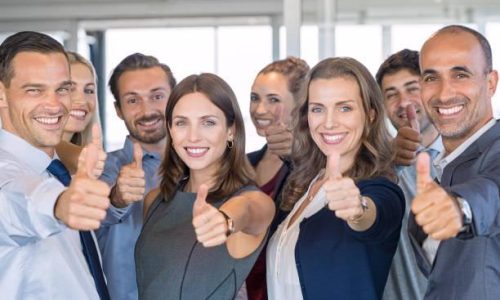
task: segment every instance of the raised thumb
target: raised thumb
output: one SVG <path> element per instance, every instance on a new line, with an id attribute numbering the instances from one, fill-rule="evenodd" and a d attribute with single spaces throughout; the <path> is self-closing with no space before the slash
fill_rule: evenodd
<path id="1" fill-rule="evenodd" d="M 422 192 L 426 189 L 428 184 L 433 181 L 430 174 L 430 157 L 427 152 L 422 152 L 418 155 L 416 163 L 416 176 L 417 194 Z"/>
<path id="2" fill-rule="evenodd" d="M 406 114 L 408 121 L 410 127 L 416 131 L 420 133 L 420 126 L 418 121 L 415 106 L 412 104 L 408 104 L 410 105 L 406 106 Z"/>
<path id="3" fill-rule="evenodd" d="M 141 145 L 138 143 L 134 143 L 134 157 L 135 167 L 138 168 L 142 169 L 142 165 L 143 153 Z"/>
<path id="4" fill-rule="evenodd" d="M 342 177 L 340 169 L 340 155 L 335 152 L 327 156 L 326 175 L 329 179 L 338 179 Z"/>
<path id="5" fill-rule="evenodd" d="M 197 216 L 198 215 L 203 212 L 204 209 L 207 204 L 206 200 L 208 193 L 208 186 L 205 184 L 201 184 L 198 189 L 196 198 L 193 207 L 193 217 Z"/>
<path id="6" fill-rule="evenodd" d="M 76 175 L 80 177 L 86 177 L 93 178 L 93 171 L 96 167 L 98 160 L 98 149 L 96 145 L 90 142 L 82 151 L 78 159 L 78 163 L 77 168 Z"/>

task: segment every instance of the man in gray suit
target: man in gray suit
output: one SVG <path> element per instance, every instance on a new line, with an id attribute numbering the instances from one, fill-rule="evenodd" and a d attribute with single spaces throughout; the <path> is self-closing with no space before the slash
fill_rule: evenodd
<path id="1" fill-rule="evenodd" d="M 442 136 L 444 151 L 433 162 L 437 169 L 439 184 L 430 176 L 429 157 L 426 153 L 420 154 L 417 161 L 417 193 L 412 203 L 412 215 L 409 221 L 408 228 L 419 266 L 429 280 L 425 299 L 500 299 L 500 123 L 493 119 L 491 99 L 496 89 L 499 74 L 492 68 L 492 56 L 488 41 L 479 33 L 466 27 L 454 25 L 442 28 L 424 43 L 420 57 L 422 97 L 423 107 Z"/>

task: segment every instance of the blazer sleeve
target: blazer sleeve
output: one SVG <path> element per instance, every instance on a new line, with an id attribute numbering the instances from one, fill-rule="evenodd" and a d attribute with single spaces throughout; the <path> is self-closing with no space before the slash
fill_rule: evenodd
<path id="1" fill-rule="evenodd" d="M 366 196 L 372 199 L 376 207 L 377 211 L 375 222 L 368 230 L 361 232 L 355 231 L 349 228 L 352 234 L 358 238 L 377 242 L 381 242 L 394 237 L 395 233 L 399 238 L 399 233 L 401 228 L 405 207 L 404 195 L 399 186 L 385 178 L 380 177 L 369 180 L 363 180 L 358 183 L 358 187 L 362 195 Z M 348 226 L 347 222 L 344 226 Z"/>
<path id="2" fill-rule="evenodd" d="M 472 165 L 465 163 L 455 169 L 453 175 L 453 181 L 458 181 L 458 183 L 454 183 L 449 187 L 445 187 L 448 191 L 465 199 L 471 207 L 473 218 L 473 231 L 474 235 L 483 236 L 497 235 L 500 231 L 499 222 L 500 218 L 500 141 L 495 141 L 490 148 L 485 150 L 479 158 Z"/>

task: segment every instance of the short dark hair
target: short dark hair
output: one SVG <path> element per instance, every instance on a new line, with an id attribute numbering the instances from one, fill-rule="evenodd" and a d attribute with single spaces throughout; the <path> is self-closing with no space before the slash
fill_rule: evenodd
<path id="1" fill-rule="evenodd" d="M 57 53 L 61 53 L 67 58 L 64 48 L 60 43 L 53 38 L 45 34 L 31 31 L 22 31 L 9 36 L 0 46 L 0 81 L 7 87 L 9 87 L 11 81 L 15 74 L 12 66 L 12 62 L 16 55 L 22 52 L 35 52 L 44 54 Z"/>
<path id="2" fill-rule="evenodd" d="M 154 67 L 160 67 L 165 73 L 167 77 L 169 86 L 172 90 L 176 84 L 176 81 L 170 68 L 170 67 L 165 64 L 159 62 L 159 61 L 156 57 L 142 54 L 143 53 L 135 53 L 130 55 L 125 58 L 115 67 L 109 80 L 108 84 L 113 95 L 115 99 L 116 104 L 119 108 L 121 106 L 120 101 L 119 95 L 118 84 L 119 79 L 125 72 L 130 71 L 153 68 Z"/>
<path id="3" fill-rule="evenodd" d="M 375 77 L 377 82 L 380 87 L 382 87 L 382 83 L 384 76 L 394 74 L 402 70 L 408 70 L 412 74 L 419 76 L 421 72 L 419 64 L 419 52 L 414 50 L 404 49 L 391 55 L 382 63 L 377 72 Z"/>
<path id="4" fill-rule="evenodd" d="M 465 26 L 459 25 L 448 25 L 438 30 L 433 36 L 433 37 L 443 33 L 447 33 L 456 34 L 460 32 L 464 32 L 472 34 L 476 38 L 480 45 L 485 57 L 486 71 L 487 74 L 493 70 L 492 53 L 490 44 L 486 38 L 482 34 L 475 30 L 471 28 Z"/>

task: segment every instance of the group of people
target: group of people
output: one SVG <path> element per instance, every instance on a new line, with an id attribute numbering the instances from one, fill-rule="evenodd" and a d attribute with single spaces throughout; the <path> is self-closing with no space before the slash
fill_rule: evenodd
<path id="1" fill-rule="evenodd" d="M 477 31 L 456 24 L 440 29 L 425 42 L 420 52 L 405 49 L 384 60 L 375 77 L 356 59 L 345 57 L 326 58 L 311 68 L 302 59 L 291 57 L 268 64 L 256 76 L 250 92 L 250 113 L 256 132 L 267 140 L 262 150 L 245 154 L 245 126 L 234 91 L 221 77 L 210 73 L 191 75 L 177 83 L 170 67 L 151 56 L 135 53 L 122 60 L 113 70 L 109 83 L 118 117 L 123 120 L 129 132 L 122 149 L 106 154 L 103 150 L 97 109 L 96 76 L 93 65 L 76 53 L 68 52 L 49 36 L 35 32 L 19 32 L 7 38 L 0 46 L 0 261 L 0 293 L 4 299 L 408 299 L 500 299 L 500 193 L 499 126 L 493 116 L 491 102 L 498 81 L 488 41 Z M 398 131 L 393 139 L 388 131 L 387 118 Z"/>

